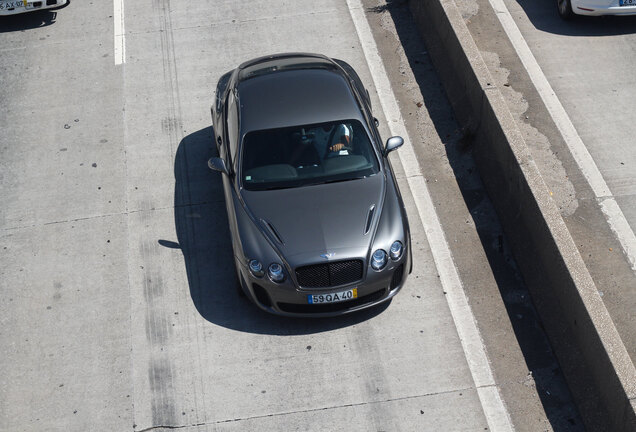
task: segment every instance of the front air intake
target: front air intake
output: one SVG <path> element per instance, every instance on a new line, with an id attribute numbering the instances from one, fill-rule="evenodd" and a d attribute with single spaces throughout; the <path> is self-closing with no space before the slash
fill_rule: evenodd
<path id="1" fill-rule="evenodd" d="M 270 233 L 280 244 L 284 244 L 284 243 L 281 237 L 277 231 L 272 224 L 267 221 L 261 218 L 261 222 L 264 226 Z"/>
<path id="2" fill-rule="evenodd" d="M 366 221 L 365 226 L 364 234 L 366 235 L 369 231 L 371 227 L 372 222 L 375 211 L 375 205 L 372 205 L 369 210 L 368 213 Z"/>
<path id="3" fill-rule="evenodd" d="M 404 270 L 404 264 L 400 264 L 400 266 L 396 268 L 393 274 L 390 286 L 391 291 L 392 290 L 398 287 L 402 281 Z"/>

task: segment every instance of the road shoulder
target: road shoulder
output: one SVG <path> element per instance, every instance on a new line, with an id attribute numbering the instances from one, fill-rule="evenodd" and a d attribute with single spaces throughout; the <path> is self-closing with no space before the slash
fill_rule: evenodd
<path id="1" fill-rule="evenodd" d="M 448 103 L 439 104 L 447 98 L 405 3 L 366 1 L 367 16 L 398 101 L 437 213 L 445 232 L 456 266 L 486 349 L 496 381 L 516 430 L 582 430 L 582 425 L 526 289 L 519 275 L 493 208 L 485 192 L 461 130 Z"/>
<path id="2" fill-rule="evenodd" d="M 615 327 L 617 323 L 609 313 L 607 303 L 596 288 L 599 281 L 591 277 L 579 245 L 590 245 L 597 236 L 591 229 L 583 236 L 571 237 L 571 232 L 582 226 L 564 221 L 563 213 L 571 208 L 567 199 L 556 200 L 551 185 L 557 185 L 566 198 L 575 184 L 585 184 L 574 177 L 571 183 L 559 181 L 558 174 L 571 167 L 570 163 L 560 162 L 560 169 L 545 169 L 556 162 L 545 150 L 540 155 L 526 144 L 531 140 L 523 133 L 504 93 L 508 86 L 514 87 L 524 74 L 522 68 L 512 69 L 516 75 L 505 77 L 511 81 L 498 82 L 496 78 L 506 76 L 491 66 L 499 61 L 494 54 L 512 52 L 492 9 L 485 3 L 464 3 L 461 12 L 453 1 L 431 2 L 412 1 L 410 5 L 419 23 L 447 92 L 460 121 L 474 137 L 475 155 L 490 196 L 495 198 L 495 203 L 516 257 L 561 363 L 567 366 L 566 373 L 584 414 L 598 412 L 597 403 L 590 395 L 597 394 L 609 410 L 615 428 L 630 427 L 635 418 L 629 401 L 633 399 L 634 366 Z M 494 46 L 484 50 L 476 41 L 490 39 Z M 516 102 L 536 101 L 536 97 L 531 94 Z M 598 429 L 602 419 L 587 420 Z M 605 274 L 606 279 L 616 280 L 611 271 Z M 612 268 L 621 267 L 620 258 Z M 481 22 L 482 27 L 475 29 L 475 22 Z M 553 178 L 543 173 L 557 173 Z M 588 392 L 590 384 L 595 391 Z"/>

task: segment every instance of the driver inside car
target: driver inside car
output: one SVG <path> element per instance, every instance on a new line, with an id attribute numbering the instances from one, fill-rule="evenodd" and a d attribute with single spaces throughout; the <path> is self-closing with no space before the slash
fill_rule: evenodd
<path id="1" fill-rule="evenodd" d="M 329 151 L 333 153 L 338 153 L 342 150 L 346 148 L 350 148 L 350 146 L 352 135 L 351 127 L 343 123 L 342 124 L 336 125 L 334 130 L 331 133 L 329 143 Z"/>
<path id="2" fill-rule="evenodd" d="M 320 165 L 320 160 L 342 155 L 348 155 L 352 148 L 352 138 L 353 130 L 350 124 L 344 123 L 326 123 L 314 128 L 303 128 L 299 131 L 295 131 L 292 135 L 294 146 L 289 159 L 291 165 L 297 168 L 304 168 Z"/>

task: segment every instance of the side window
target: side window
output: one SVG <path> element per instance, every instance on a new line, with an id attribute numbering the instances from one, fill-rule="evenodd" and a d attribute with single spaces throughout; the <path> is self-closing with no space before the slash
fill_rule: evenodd
<path id="1" fill-rule="evenodd" d="M 229 151 L 228 154 L 230 164 L 234 164 L 235 160 L 234 159 L 237 151 L 238 143 L 238 114 L 236 100 L 233 92 L 230 92 L 228 99 L 227 124 L 228 146 Z"/>

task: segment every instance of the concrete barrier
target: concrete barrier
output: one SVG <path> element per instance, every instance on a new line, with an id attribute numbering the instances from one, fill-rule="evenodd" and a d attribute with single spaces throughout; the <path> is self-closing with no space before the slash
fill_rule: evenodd
<path id="1" fill-rule="evenodd" d="M 467 27 L 453 0 L 410 0 L 410 7 L 459 122 L 474 138 L 473 154 L 486 188 L 494 204 L 515 257 L 552 344 L 584 419 L 585 411 L 595 404 L 588 403 L 587 392 L 591 387 L 606 428 L 613 431 L 636 432 L 636 370 L 569 232 L 549 192 L 500 91 L 496 86 Z M 600 426 L 587 423 L 591 430 Z"/>

